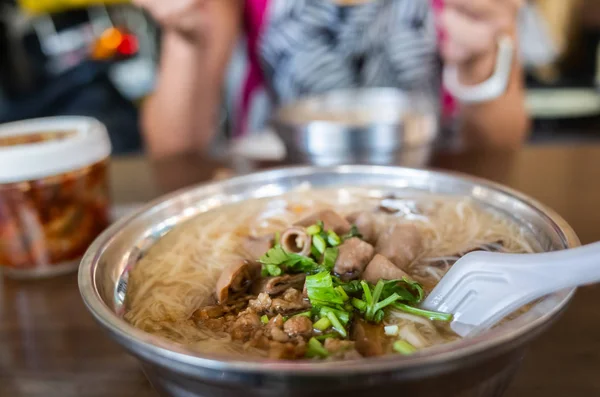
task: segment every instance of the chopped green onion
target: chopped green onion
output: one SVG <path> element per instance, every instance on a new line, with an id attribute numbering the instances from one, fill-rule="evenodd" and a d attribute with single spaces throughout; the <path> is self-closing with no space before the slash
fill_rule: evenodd
<path id="1" fill-rule="evenodd" d="M 326 333 L 328 334 L 319 335 L 315 337 L 316 339 L 320 341 L 324 341 L 327 339 L 332 339 L 330 338 L 336 339 L 340 336 L 336 333 Z"/>
<path id="2" fill-rule="evenodd" d="M 399 327 L 396 325 L 388 325 L 390 326 L 385 326 L 384 329 L 385 335 L 390 336 L 397 336 L 399 332 Z"/>
<path id="3" fill-rule="evenodd" d="M 326 270 L 331 271 L 333 268 L 337 259 L 339 251 L 339 249 L 334 247 L 329 247 L 331 248 L 326 248 L 323 255 L 323 260 L 322 265 Z"/>
<path id="4" fill-rule="evenodd" d="M 400 299 L 400 298 L 395 292 L 394 294 L 376 304 L 375 307 L 375 311 L 380 310 L 390 305 Z"/>
<path id="5" fill-rule="evenodd" d="M 321 226 L 317 224 L 315 224 L 310 226 L 306 229 L 306 233 L 311 236 L 319 234 L 322 230 Z"/>
<path id="6" fill-rule="evenodd" d="M 325 240 L 319 235 L 315 235 L 313 236 L 312 237 L 312 243 L 319 253 L 322 254 L 324 253 L 327 246 Z"/>
<path id="7" fill-rule="evenodd" d="M 306 353 L 307 357 L 311 358 L 316 357 L 324 358 L 328 357 L 329 353 L 317 339 L 313 337 L 313 338 L 310 339 L 308 343 L 308 347 Z"/>
<path id="8" fill-rule="evenodd" d="M 312 258 L 295 253 L 286 252 L 280 245 L 276 245 L 264 254 L 258 261 L 263 265 L 262 274 L 265 276 L 280 276 L 284 271 L 289 272 L 302 272 L 306 273 L 315 271 L 320 267 Z"/>
<path id="9" fill-rule="evenodd" d="M 395 293 L 380 301 L 379 300 L 382 296 L 386 282 L 383 280 L 379 280 L 373 290 L 372 295 L 371 294 L 370 286 L 366 282 L 361 282 L 364 293 L 364 298 L 367 302 L 365 313 L 365 320 L 378 323 L 382 321 L 385 315 L 382 309 L 386 307 L 400 299 L 399 295 Z"/>
<path id="10" fill-rule="evenodd" d="M 324 331 L 331 327 L 331 322 L 328 317 L 324 317 L 322 318 L 313 324 L 313 328 L 320 331 Z"/>
<path id="11" fill-rule="evenodd" d="M 350 313 L 340 310 L 335 309 L 328 307 L 322 307 L 319 314 L 322 318 L 328 315 L 328 313 L 333 313 L 339 320 L 341 322 L 345 325 L 349 324 L 350 318 Z"/>
<path id="12" fill-rule="evenodd" d="M 359 310 L 361 313 L 365 311 L 367 307 L 367 303 L 364 301 L 356 298 L 352 298 L 351 303 L 352 301 L 352 306 Z"/>
<path id="13" fill-rule="evenodd" d="M 364 301 L 365 299 L 367 305 L 371 305 L 373 301 L 370 288 L 367 282 L 365 281 L 361 281 L 361 286 L 363 290 L 364 294 Z"/>
<path id="14" fill-rule="evenodd" d="M 348 312 L 352 312 L 354 309 L 353 305 L 349 302 L 346 302 L 343 307 L 344 310 Z"/>
<path id="15" fill-rule="evenodd" d="M 344 289 L 347 294 L 352 295 L 360 293 L 362 290 L 361 284 L 359 280 L 353 280 L 348 282 L 344 282 L 339 279 L 338 277 L 334 277 L 333 282 L 334 280 L 334 285 L 339 286 L 340 286 Z M 329 248 L 332 249 L 334 248 Z"/>
<path id="16" fill-rule="evenodd" d="M 267 265 L 263 265 L 262 272 L 262 273 L 265 277 L 268 276 L 280 276 L 282 273 L 282 269 L 276 265 L 268 264 Z"/>
<path id="17" fill-rule="evenodd" d="M 268 316 L 266 315 L 262 315 L 260 319 L 263 324 L 268 324 L 269 320 Z"/>
<path id="18" fill-rule="evenodd" d="M 342 297 L 343 301 L 348 301 L 349 299 L 349 297 L 341 286 L 339 286 L 334 289 L 339 293 L 339 295 Z"/>
<path id="19" fill-rule="evenodd" d="M 410 306 L 400 303 L 394 303 L 393 307 L 405 312 L 411 314 L 426 318 L 433 321 L 434 320 L 448 322 L 452 321 L 453 315 L 449 313 L 445 313 L 429 311 Z"/>
<path id="20" fill-rule="evenodd" d="M 333 329 L 337 332 L 343 337 L 347 337 L 347 333 L 345 328 L 344 327 L 340 322 L 340 321 L 337 317 L 334 312 L 327 312 L 327 317 L 331 322 Z"/>
<path id="21" fill-rule="evenodd" d="M 412 280 L 406 276 L 402 278 L 402 279 L 405 283 L 415 290 L 416 290 L 418 295 L 416 304 L 417 303 L 419 303 L 423 300 L 424 296 L 424 291 L 422 286 L 419 282 Z"/>
<path id="22" fill-rule="evenodd" d="M 294 315 L 291 317 L 304 317 L 311 318 L 312 316 L 312 312 L 310 311 L 305 311 L 307 312 L 302 312 Z"/>
<path id="23" fill-rule="evenodd" d="M 333 231 L 329 231 L 327 234 L 327 242 L 328 242 L 330 246 L 335 247 L 341 244 L 341 238 Z"/>
<path id="24" fill-rule="evenodd" d="M 356 225 L 352 225 L 351 228 L 351 229 L 346 235 L 342 236 L 342 240 L 344 240 L 344 241 L 354 237 L 357 237 L 362 239 L 363 236 L 362 235 L 359 231 Z"/>
<path id="25" fill-rule="evenodd" d="M 407 342 L 403 340 L 399 340 L 395 342 L 394 341 L 393 347 L 394 351 L 404 355 L 410 355 L 416 352 L 417 350 L 414 346 Z"/>
<path id="26" fill-rule="evenodd" d="M 373 291 L 373 293 L 372 297 L 373 303 L 372 305 L 374 305 L 378 302 L 382 292 L 385 284 L 384 280 L 382 280 L 380 279 L 377 283 Z"/>
<path id="27" fill-rule="evenodd" d="M 311 255 L 317 259 L 321 257 L 321 254 L 314 245 L 311 244 Z"/>

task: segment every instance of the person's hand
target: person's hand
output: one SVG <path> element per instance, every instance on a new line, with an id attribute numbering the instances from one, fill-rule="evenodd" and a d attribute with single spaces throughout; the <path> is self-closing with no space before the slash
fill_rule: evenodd
<path id="1" fill-rule="evenodd" d="M 457 65 L 461 80 L 467 84 L 477 84 L 487 79 L 493 74 L 496 58 L 498 38 L 505 33 L 515 38 L 518 13 L 525 0 L 444 0 L 444 8 L 438 20 L 444 33 L 441 49 L 442 57 L 446 63 Z"/>
<path id="2" fill-rule="evenodd" d="M 208 13 L 210 12 L 210 6 L 207 0 L 133 0 L 134 4 L 148 11 L 151 15 L 161 26 L 164 30 L 175 32 L 187 41 L 198 42 L 203 39 L 207 30 Z"/>

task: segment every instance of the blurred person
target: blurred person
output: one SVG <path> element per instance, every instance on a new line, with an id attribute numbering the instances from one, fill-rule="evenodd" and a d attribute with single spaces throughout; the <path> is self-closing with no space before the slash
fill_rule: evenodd
<path id="1" fill-rule="evenodd" d="M 143 127 L 147 147 L 153 156 L 159 157 L 193 149 L 204 150 L 213 138 L 227 65 L 240 35 L 245 34 L 250 65 L 239 102 L 236 126 L 237 133 L 244 133 L 249 100 L 257 87 L 264 83 L 273 104 L 285 103 L 306 95 L 353 87 L 395 87 L 408 90 L 425 90 L 435 101 L 440 95 L 440 61 L 457 66 L 460 81 L 464 85 L 478 85 L 494 74 L 498 37 L 505 33 L 517 39 L 517 17 L 523 0 L 186 0 L 133 0 L 136 4 L 147 9 L 163 28 L 161 66 L 155 94 L 148 100 L 143 109 Z M 465 144 L 477 147 L 515 148 L 524 141 L 528 127 L 528 118 L 525 108 L 521 65 L 515 54 L 507 89 L 499 98 L 481 103 L 460 104 L 461 135 Z"/>

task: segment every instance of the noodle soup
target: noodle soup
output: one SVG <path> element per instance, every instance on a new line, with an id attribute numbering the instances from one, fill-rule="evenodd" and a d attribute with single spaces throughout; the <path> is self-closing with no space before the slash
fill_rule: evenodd
<path id="1" fill-rule="evenodd" d="M 293 360 L 300 359 L 347 360 L 389 354 L 408 355 L 435 345 L 451 342 L 460 338 L 450 330 L 451 314 L 422 311 L 418 305 L 459 257 L 474 250 L 526 253 L 537 250 L 527 232 L 505 216 L 482 208 L 469 199 L 425 196 L 383 198 L 366 189 L 342 188 L 323 190 L 300 190 L 276 198 L 248 200 L 206 212 L 177 227 L 162 238 L 129 273 L 125 318 L 133 326 L 203 352 Z"/>

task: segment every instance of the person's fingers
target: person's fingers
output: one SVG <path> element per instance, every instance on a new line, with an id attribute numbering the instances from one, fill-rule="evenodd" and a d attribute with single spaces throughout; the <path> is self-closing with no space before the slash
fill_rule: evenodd
<path id="1" fill-rule="evenodd" d="M 195 12 L 204 1 L 205 0 L 134 0 L 136 4 L 148 10 L 154 19 L 161 24 L 168 26 L 175 24 L 183 17 L 187 18 L 187 14 Z"/>
<path id="2" fill-rule="evenodd" d="M 459 64 L 469 60 L 471 54 L 463 47 L 450 39 L 449 39 L 442 42 L 441 49 L 442 57 L 446 63 L 451 64 Z"/>
<path id="3" fill-rule="evenodd" d="M 449 47 L 453 50 L 447 50 L 454 54 L 457 52 L 453 47 L 459 47 L 463 50 L 459 52 L 461 55 L 465 53 L 471 56 L 475 56 L 495 48 L 498 32 L 495 26 L 484 20 L 477 20 L 453 8 L 449 8 L 444 10 L 441 16 L 441 21 L 446 34 L 446 39 Z"/>

